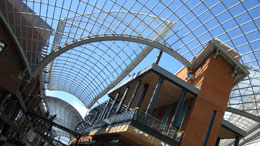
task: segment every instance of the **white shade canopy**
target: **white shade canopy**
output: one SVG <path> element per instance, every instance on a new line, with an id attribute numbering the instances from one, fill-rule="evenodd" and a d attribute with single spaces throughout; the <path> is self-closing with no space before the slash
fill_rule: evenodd
<path id="1" fill-rule="evenodd" d="M 76 127 L 79 122 L 83 121 L 83 119 L 77 110 L 71 105 L 65 101 L 61 99 L 54 97 L 49 97 L 48 96 L 44 97 L 45 102 L 46 101 L 50 115 L 56 115 L 56 116 L 53 122 L 54 122 L 67 128 L 71 130 L 75 131 Z M 59 136 L 63 136 L 71 139 L 74 137 L 72 135 L 66 132 L 55 127 L 53 127 L 53 129 L 55 137 Z"/>

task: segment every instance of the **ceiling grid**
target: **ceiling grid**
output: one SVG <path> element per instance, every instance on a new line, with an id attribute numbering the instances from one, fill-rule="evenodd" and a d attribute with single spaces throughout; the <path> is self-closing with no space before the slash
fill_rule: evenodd
<path id="1" fill-rule="evenodd" d="M 244 65 L 251 74 L 233 88 L 228 105 L 228 107 L 241 110 L 254 115 L 260 117 L 260 43 L 260 4 L 259 0 L 221 0 L 217 1 L 207 0 L 163 0 L 159 1 L 149 0 L 140 0 L 136 1 L 122 0 L 118 1 L 114 0 L 95 1 L 87 0 L 23 0 L 17 5 L 12 7 L 13 0 L 2 0 L 0 8 L 2 12 L 17 38 L 33 71 L 49 55 L 71 45 L 78 43 L 83 40 L 94 39 L 100 39 L 99 41 L 78 45 L 61 54 L 49 63 L 42 72 L 46 86 L 49 90 L 60 90 L 68 92 L 76 96 L 87 106 L 89 106 L 108 91 L 112 85 L 119 82 L 130 74 L 134 67 L 146 57 L 154 49 L 162 50 L 162 48 L 155 48 L 144 43 L 147 39 L 152 45 L 158 44 L 179 55 L 184 57 L 183 62 L 187 61 L 189 63 L 207 44 L 211 39 L 216 39 L 225 44 L 238 54 L 235 58 L 240 59 L 240 63 Z M 238 115 L 227 113 L 225 118 L 247 131 L 255 127 L 260 124 L 247 118 L 242 118 Z M 248 123 L 253 123 L 248 127 L 237 123 Z M 23 18 L 36 21 L 30 21 L 22 22 Z M 133 39 L 141 41 L 128 41 Z M 31 27 L 36 29 L 32 32 Z M 112 40 L 113 36 L 118 39 Z M 38 23 L 41 21 L 47 24 Z M 30 9 L 25 9 L 26 5 Z M 37 55 L 42 57 L 32 57 Z M 44 48 L 42 51 L 38 48 Z M 148 65 L 153 62 L 147 62 Z"/>

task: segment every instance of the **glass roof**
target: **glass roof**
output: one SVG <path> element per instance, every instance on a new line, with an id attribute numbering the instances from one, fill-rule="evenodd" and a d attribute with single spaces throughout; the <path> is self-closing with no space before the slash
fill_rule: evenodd
<path id="1" fill-rule="evenodd" d="M 115 85 L 127 76 L 152 50 L 157 49 L 164 51 L 174 57 L 181 55 L 177 59 L 185 65 L 185 61 L 191 61 L 203 48 L 208 42 L 214 38 L 219 40 L 230 47 L 234 51 L 239 54 L 235 57 L 240 59 L 240 63 L 244 65 L 249 70 L 250 75 L 233 88 L 228 105 L 230 107 L 244 111 L 259 117 L 260 115 L 260 99 L 258 98 L 260 94 L 260 32 L 259 28 L 260 24 L 260 0 L 225 0 L 221 1 L 203 0 L 187 0 L 183 1 L 177 0 L 140 0 L 136 1 L 124 0 L 102 0 L 97 1 L 87 0 L 22 0 L 22 2 L 12 6 L 15 1 L 9 0 L 3 0 L 0 8 L 17 37 L 26 55 L 32 70 L 45 61 L 49 64 L 42 71 L 43 77 L 46 84 L 46 88 L 53 90 L 60 90 L 68 92 L 78 97 L 86 106 L 93 105 L 95 101 L 103 96 Z M 231 114 L 226 114 L 226 119 L 247 131 L 260 123 L 245 126 L 246 124 L 238 124 L 235 119 L 242 119 L 236 117 Z M 67 50 L 57 55 L 55 59 L 51 58 L 47 61 L 49 54 L 54 54 L 60 50 Z M 29 32 L 32 27 L 38 31 L 38 36 L 33 35 Z M 44 43 L 44 49 L 40 51 L 30 46 L 40 46 Z M 23 17 L 33 20 L 30 24 L 21 21 Z M 31 57 L 35 54 L 41 55 L 39 60 Z M 35 16 L 40 16 L 41 20 L 36 20 Z M 147 65 L 154 63 L 148 60 Z M 33 45 L 31 40 L 33 40 L 37 43 Z M 23 8 L 27 5 L 30 9 Z M 181 67 L 175 67 L 177 71 Z M 40 23 L 40 21 L 45 22 L 45 24 Z M 245 121 L 249 119 L 243 119 Z"/>

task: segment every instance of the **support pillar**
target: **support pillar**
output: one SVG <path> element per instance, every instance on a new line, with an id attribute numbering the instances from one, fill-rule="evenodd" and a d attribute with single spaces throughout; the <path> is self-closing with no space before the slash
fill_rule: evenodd
<path id="1" fill-rule="evenodd" d="M 159 64 L 159 62 L 161 58 L 163 52 L 161 51 L 160 51 L 157 56 L 156 61 L 155 59 L 155 64 Z"/>
<path id="2" fill-rule="evenodd" d="M 131 106 L 131 105 L 134 100 L 136 94 L 140 86 L 141 82 L 141 80 L 138 80 L 138 81 L 134 90 L 130 99 L 128 103 L 128 105 L 125 110 L 125 111 L 129 111 L 128 110 Z"/>
<path id="3" fill-rule="evenodd" d="M 234 143 L 234 146 L 239 146 L 239 143 L 241 136 L 237 136 Z"/>
<path id="4" fill-rule="evenodd" d="M 117 108 L 115 114 L 118 114 L 119 113 L 123 103 L 124 103 L 125 100 L 127 96 L 128 90 L 129 92 L 130 87 L 127 87 L 123 95 Z"/>
<path id="5" fill-rule="evenodd" d="M 135 108 L 140 108 L 143 100 L 147 91 L 149 87 L 149 85 L 145 83 L 140 95 L 135 106 Z"/>
<path id="6" fill-rule="evenodd" d="M 108 101 L 108 105 L 104 112 L 104 114 L 101 119 L 101 120 L 105 119 L 108 111 L 110 107 L 110 98 Z"/>
<path id="7" fill-rule="evenodd" d="M 173 106 L 173 104 L 170 104 L 167 108 L 167 109 L 163 117 L 162 122 L 161 122 L 159 127 L 159 131 L 162 132 L 164 131 L 169 117 L 171 112 L 171 110 Z"/>
<path id="8" fill-rule="evenodd" d="M 167 135 L 171 134 L 170 133 L 171 127 L 175 127 L 176 125 L 177 120 L 184 104 L 186 97 L 186 95 L 187 91 L 185 90 L 183 90 L 181 94 L 181 96 L 177 106 L 174 114 L 172 118 L 169 126 L 167 131 Z"/>
<path id="9" fill-rule="evenodd" d="M 78 142 L 79 142 L 81 136 L 79 136 L 76 138 L 76 141 L 75 145 L 78 146 Z"/>
<path id="10" fill-rule="evenodd" d="M 160 77 L 155 89 L 148 105 L 146 112 L 146 114 L 152 114 L 152 112 L 154 108 L 155 105 L 160 93 L 161 88 L 163 84 L 164 80 L 162 77 Z"/>
<path id="11" fill-rule="evenodd" d="M 104 114 L 106 109 L 107 109 L 109 102 L 110 99 L 109 99 L 105 106 L 105 107 L 100 115 L 99 114 L 98 120 L 101 120 Z"/>
<path id="12" fill-rule="evenodd" d="M 92 125 L 94 123 L 96 118 L 98 114 L 98 110 L 96 113 L 95 111 L 95 114 L 91 122 Z"/>
<path id="13" fill-rule="evenodd" d="M 110 115 L 113 109 L 118 98 L 120 94 L 121 93 L 117 92 L 114 100 L 112 104 L 107 113 L 106 117 L 107 119 Z"/>
<path id="14" fill-rule="evenodd" d="M 0 105 L 3 105 L 5 103 L 9 96 L 9 93 L 6 92 L 2 98 L 0 102 Z"/>
<path id="15" fill-rule="evenodd" d="M 218 136 L 215 146 L 219 146 L 220 140 L 220 138 Z"/>

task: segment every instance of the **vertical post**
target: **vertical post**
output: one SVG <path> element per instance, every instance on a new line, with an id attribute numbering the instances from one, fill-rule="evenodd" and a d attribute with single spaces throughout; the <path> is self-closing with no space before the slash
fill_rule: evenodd
<path id="1" fill-rule="evenodd" d="M 237 136 L 234 143 L 234 146 L 239 146 L 239 143 L 241 136 Z"/>
<path id="2" fill-rule="evenodd" d="M 141 107 L 142 102 L 149 87 L 149 85 L 145 83 L 140 95 L 137 102 L 135 106 L 135 108 L 137 108 Z"/>
<path id="3" fill-rule="evenodd" d="M 4 97 L 1 97 L 0 105 L 3 105 L 6 101 L 10 95 L 10 94 L 6 92 L 3 96 Z"/>
<path id="4" fill-rule="evenodd" d="M 123 95 L 117 108 L 115 114 L 118 114 L 119 113 L 123 103 L 125 100 L 128 92 L 130 88 L 131 87 L 127 87 L 125 90 L 124 94 Z"/>
<path id="5" fill-rule="evenodd" d="M 220 140 L 220 138 L 218 136 L 215 146 L 219 146 Z"/>
<path id="6" fill-rule="evenodd" d="M 106 116 L 107 119 L 110 115 L 113 109 L 118 98 L 120 94 L 121 93 L 117 92 L 114 100 L 109 110 L 108 111 L 107 115 Z"/>
<path id="7" fill-rule="evenodd" d="M 102 109 L 98 114 L 96 121 L 99 121 L 102 114 Z"/>
<path id="8" fill-rule="evenodd" d="M 177 110 L 176 112 L 176 116 L 175 117 L 177 118 L 174 118 L 173 125 L 174 126 L 176 126 L 177 121 L 181 112 L 183 108 L 184 102 L 185 104 L 186 96 L 187 91 L 185 90 L 183 90 L 181 96 L 182 101 L 181 102 L 180 106 Z"/>
<path id="9" fill-rule="evenodd" d="M 78 142 L 79 142 L 81 136 L 79 136 L 76 138 L 76 141 L 75 145 L 78 146 Z"/>
<path id="10" fill-rule="evenodd" d="M 157 84 L 152 96 L 148 105 L 146 112 L 146 114 L 151 114 L 154 108 L 156 102 L 159 96 L 161 88 L 163 84 L 164 80 L 162 77 L 160 77 Z"/>
<path id="11" fill-rule="evenodd" d="M 157 56 L 156 61 L 155 59 L 155 64 L 158 64 L 162 55 L 162 53 L 164 52 L 160 51 Z"/>
<path id="12" fill-rule="evenodd" d="M 178 116 L 182 108 L 182 107 L 184 104 L 186 97 L 186 95 L 187 91 L 185 90 L 183 90 L 181 94 L 181 96 L 177 106 L 174 114 L 171 120 L 171 122 L 169 126 L 167 131 L 167 135 L 171 134 L 170 133 L 171 127 L 176 125 L 176 122 L 178 118 Z"/>
<path id="13" fill-rule="evenodd" d="M 99 114 L 98 120 L 101 120 L 105 112 L 105 111 L 107 108 L 109 104 L 109 100 L 111 99 L 109 99 L 106 104 L 105 107 L 100 115 Z"/>
<path id="14" fill-rule="evenodd" d="M 138 81 L 134 90 L 130 99 L 128 103 L 128 105 L 125 110 L 126 111 L 128 111 L 129 107 L 130 108 L 136 94 L 140 86 L 141 82 L 141 80 L 138 80 Z"/>
<path id="15" fill-rule="evenodd" d="M 108 111 L 110 107 L 110 99 L 109 99 L 107 108 L 106 109 L 104 113 L 104 115 L 103 115 L 101 120 L 105 119 Z"/>
<path id="16" fill-rule="evenodd" d="M 148 126 L 152 128 L 153 124 L 154 126 L 155 118 L 147 118 L 150 116 L 147 116 L 145 124 L 146 122 Z M 152 112 L 152 117 L 156 117 L 159 111 L 158 109 L 154 109 L 153 114 Z M 146 116 L 146 115 L 145 114 L 145 116 Z"/>
<path id="17" fill-rule="evenodd" d="M 161 123 L 160 122 L 159 130 L 160 132 L 164 132 L 167 122 L 171 112 L 171 110 L 173 106 L 173 104 L 170 104 L 167 108 L 167 109 L 163 117 L 163 119 Z"/>
<path id="18" fill-rule="evenodd" d="M 91 122 L 92 125 L 94 123 L 96 118 L 98 114 L 98 110 L 96 113 L 95 111 L 95 114 Z"/>

